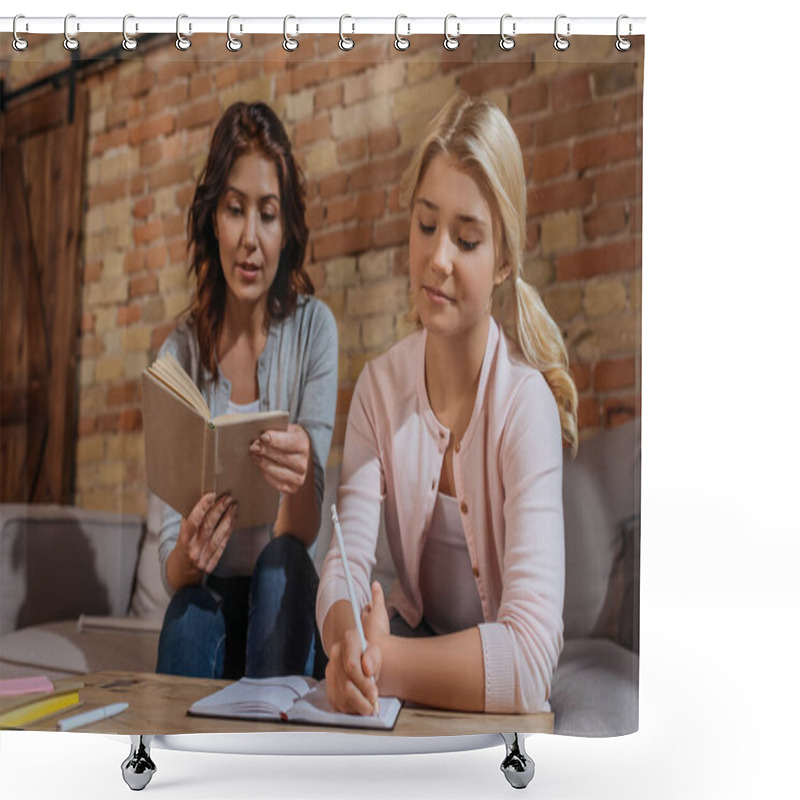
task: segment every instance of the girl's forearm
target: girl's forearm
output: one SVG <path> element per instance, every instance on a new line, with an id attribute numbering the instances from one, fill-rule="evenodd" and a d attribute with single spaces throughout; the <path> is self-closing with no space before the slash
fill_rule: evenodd
<path id="1" fill-rule="evenodd" d="M 352 606 L 348 600 L 340 600 L 333 605 L 328 612 L 323 622 L 323 626 L 321 632 L 323 644 L 326 653 L 330 653 L 331 648 L 333 644 L 341 639 L 349 628 L 355 627 Z"/>
<path id="2" fill-rule="evenodd" d="M 381 695 L 394 696 L 423 705 L 451 710 L 483 712 L 485 707 L 483 649 L 478 628 L 471 628 L 457 633 L 425 638 L 409 638 L 390 636 L 381 643 L 382 663 L 378 684 Z"/>

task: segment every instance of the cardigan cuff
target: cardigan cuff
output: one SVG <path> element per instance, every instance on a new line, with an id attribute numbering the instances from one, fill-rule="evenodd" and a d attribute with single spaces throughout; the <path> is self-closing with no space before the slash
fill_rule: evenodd
<path id="1" fill-rule="evenodd" d="M 486 713 L 515 713 L 515 679 L 513 658 L 509 647 L 508 634 L 503 625 L 498 623 L 483 623 L 478 626 L 481 637 L 483 653 L 485 689 L 484 709 Z"/>

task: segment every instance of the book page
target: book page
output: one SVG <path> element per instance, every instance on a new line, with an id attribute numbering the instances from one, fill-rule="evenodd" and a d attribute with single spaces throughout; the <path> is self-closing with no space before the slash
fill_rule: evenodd
<path id="1" fill-rule="evenodd" d="M 242 413 L 236 412 L 228 413 L 216 416 L 211 421 L 215 427 L 224 427 L 239 423 L 247 423 L 256 420 L 263 422 L 262 431 L 267 430 L 285 430 L 288 426 L 289 416 L 287 412 L 281 411 L 267 411 L 263 412 L 258 412 Z"/>
<path id="2" fill-rule="evenodd" d="M 325 686 L 325 681 L 321 681 L 316 687 L 295 702 L 286 714 L 286 719 L 291 722 L 317 724 L 329 726 L 389 730 L 393 728 L 401 707 L 400 699 L 393 697 L 379 697 L 379 714 L 370 716 L 341 713 L 333 710 L 328 699 Z"/>
<path id="3" fill-rule="evenodd" d="M 145 459 L 145 471 L 147 486 L 151 491 L 183 516 L 187 516 L 203 494 L 202 475 L 204 460 L 207 419 L 179 395 L 168 389 L 164 383 L 149 370 L 144 370 L 142 382 L 142 403 L 144 427 Z"/>
<path id="4" fill-rule="evenodd" d="M 200 391 L 174 356 L 167 351 L 150 366 L 149 371 L 169 388 L 196 409 L 204 416 L 205 420 L 209 420 L 211 415 L 207 404 Z"/>
<path id="5" fill-rule="evenodd" d="M 243 678 L 219 691 L 194 703 L 189 710 L 189 715 L 259 719 L 278 719 L 300 698 L 316 685 L 316 680 L 300 675 L 260 679 Z"/>

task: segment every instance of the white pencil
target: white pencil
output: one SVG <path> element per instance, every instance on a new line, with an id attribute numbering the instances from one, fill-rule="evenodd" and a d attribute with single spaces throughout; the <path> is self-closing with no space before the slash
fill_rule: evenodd
<path id="1" fill-rule="evenodd" d="M 103 707 L 80 713 L 64 718 L 58 721 L 58 729 L 61 731 L 68 731 L 114 716 L 123 712 L 129 707 L 129 703 L 125 702 L 121 702 L 108 705 Z"/>
<path id="2" fill-rule="evenodd" d="M 332 518 L 344 567 L 345 577 L 357 631 L 361 642 L 362 653 L 366 651 L 367 645 L 360 617 L 360 612 L 350 571 L 342 533 L 338 518 L 335 504 L 332 504 L 331 509 Z M 380 710 L 379 699 L 375 698 L 374 713 L 379 714 Z M 370 679 L 375 682 L 374 674 Z"/>
<path id="3" fill-rule="evenodd" d="M 356 626 L 357 631 L 361 642 L 362 652 L 366 651 L 367 645 L 360 617 L 360 612 L 346 554 L 344 542 L 335 504 L 332 504 L 331 509 L 332 518 L 344 567 L 345 577 Z"/>

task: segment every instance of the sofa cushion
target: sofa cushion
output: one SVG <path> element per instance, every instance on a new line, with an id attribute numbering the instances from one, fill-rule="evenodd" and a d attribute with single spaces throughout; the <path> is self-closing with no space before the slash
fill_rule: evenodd
<path id="1" fill-rule="evenodd" d="M 46 674 L 53 677 L 105 670 L 155 671 L 157 659 L 158 632 L 143 630 L 112 630 L 104 629 L 80 630 L 77 621 L 73 619 L 33 626 L 9 634 L 2 637 L 2 675 L 7 676 L 32 669 L 37 674 Z"/>
<path id="2" fill-rule="evenodd" d="M 623 735 L 638 731 L 638 683 L 639 659 L 637 654 L 609 640 L 593 638 L 566 641 L 554 676 L 550 699 L 551 708 L 554 714 L 554 731 L 558 734 L 595 737 Z"/>
<path id="3" fill-rule="evenodd" d="M 639 623 L 639 561 L 640 517 L 637 515 L 621 523 L 616 552 L 605 600 L 592 635 L 598 637 L 608 638 L 638 653 Z"/>
<path id="4" fill-rule="evenodd" d="M 593 634 L 609 594 L 609 583 L 615 562 L 620 558 L 621 539 L 628 521 L 638 518 L 640 507 L 640 423 L 637 419 L 581 443 L 576 459 L 564 458 L 563 487 L 566 563 L 564 618 L 565 638 L 585 638 Z M 633 609 L 612 611 L 609 607 L 605 614 L 633 614 Z"/>
<path id="5" fill-rule="evenodd" d="M 143 527 L 139 516 L 50 505 L 0 504 L 0 636 L 18 628 L 54 620 L 76 618 L 82 613 L 91 614 L 123 615 L 128 612 L 138 549 Z"/>

